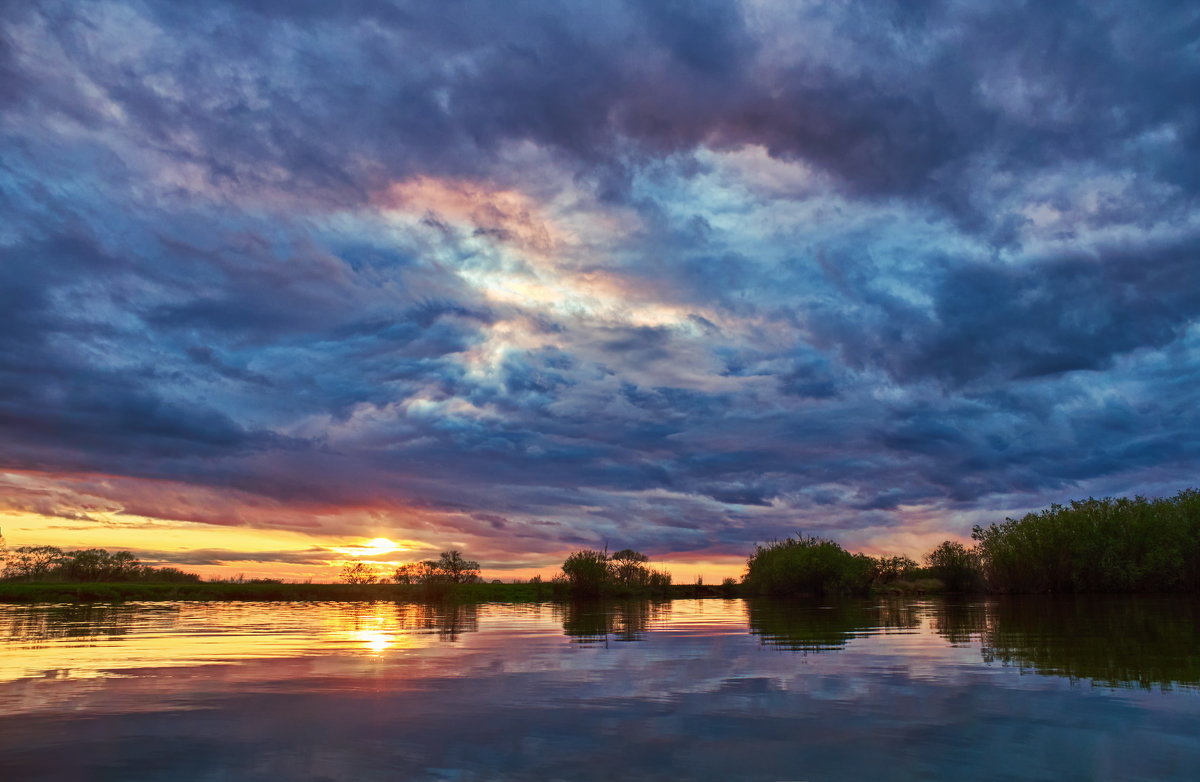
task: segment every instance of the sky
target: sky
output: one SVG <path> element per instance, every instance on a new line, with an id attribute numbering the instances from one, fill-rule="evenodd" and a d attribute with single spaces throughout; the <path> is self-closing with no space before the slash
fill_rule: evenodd
<path id="1" fill-rule="evenodd" d="M 1167 495 L 1200 483 L 1200 10 L 1195 3 L 889 2 L 213 2 L 0 2 L 0 526 L 9 545 L 100 546 L 203 574 L 330 579 L 344 560 L 403 562 L 459 547 L 496 579 L 552 573 L 572 549 L 636 547 L 683 579 L 737 575 L 755 544 L 799 533 L 833 538 L 851 550 L 919 556 L 943 539 L 968 540 L 971 527 L 1084 496 Z"/>

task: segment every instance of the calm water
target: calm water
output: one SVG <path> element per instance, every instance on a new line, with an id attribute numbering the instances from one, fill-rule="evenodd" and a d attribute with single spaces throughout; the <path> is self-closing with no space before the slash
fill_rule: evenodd
<path id="1" fill-rule="evenodd" d="M 1034 600 L 955 603 L 935 601 L 775 604 L 715 600 L 574 607 L 546 605 L 432 607 L 389 603 L 307 604 L 129 604 L 117 606 L 0 606 L 0 780 L 489 780 L 740 779 L 753 780 L 1200 780 L 1200 602 L 1174 599 Z"/>

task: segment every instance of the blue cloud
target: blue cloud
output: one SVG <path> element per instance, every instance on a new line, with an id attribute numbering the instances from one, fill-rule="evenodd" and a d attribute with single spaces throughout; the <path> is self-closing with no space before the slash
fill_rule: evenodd
<path id="1" fill-rule="evenodd" d="M 516 554 L 615 540 L 655 551 L 733 552 L 801 527 L 867 543 L 905 524 L 962 532 L 968 518 L 1086 494 L 1176 489 L 1200 464 L 1197 193 L 1200 186 L 1200 73 L 1191 7 L 896 4 L 801 9 L 782 2 L 750 13 L 740 3 L 560 4 L 129 3 L 98 6 L 43 2 L 8 9 L 1 23 L 0 96 L 5 154 L 0 173 L 0 459 L 3 467 L 45 473 L 100 471 L 298 503 L 379 508 L 392 521 Z"/>

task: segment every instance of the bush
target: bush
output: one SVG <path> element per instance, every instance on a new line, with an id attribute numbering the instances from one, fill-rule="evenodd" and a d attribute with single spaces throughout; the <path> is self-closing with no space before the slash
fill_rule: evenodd
<path id="1" fill-rule="evenodd" d="M 1074 592 L 1193 591 L 1200 589 L 1200 491 L 1191 488 L 1169 498 L 1148 501 L 1144 497 L 1074 501 L 1068 506 L 1052 505 L 1049 509 L 986 527 L 976 526 L 973 532 L 985 576 L 992 587 L 1003 592 Z"/>
<path id="2" fill-rule="evenodd" d="M 616 578 L 608 558 L 604 552 L 593 550 L 580 550 L 569 555 L 562 565 L 562 570 L 569 584 L 571 595 L 577 597 L 599 597 Z"/>
<path id="3" fill-rule="evenodd" d="M 562 566 L 562 586 L 554 584 L 556 597 L 561 591 L 574 598 L 617 597 L 629 597 L 653 593 L 665 593 L 671 585 L 671 576 L 667 572 L 649 568 L 649 557 L 631 549 L 624 549 L 609 556 L 604 552 L 595 550 L 577 551 L 568 556 Z"/>
<path id="4" fill-rule="evenodd" d="M 737 580 L 731 577 L 727 577 L 722 580 L 720 590 L 722 597 L 731 598 L 736 597 L 738 593 L 738 584 Z"/>
<path id="5" fill-rule="evenodd" d="M 869 556 L 851 554 L 832 540 L 801 536 L 758 546 L 748 562 L 744 583 L 749 593 L 780 596 L 846 594 L 862 594 L 868 592 L 876 570 L 876 562 Z"/>
<path id="6" fill-rule="evenodd" d="M 946 591 L 955 592 L 977 591 L 983 588 L 983 580 L 978 555 L 960 543 L 947 540 L 934 549 L 926 558 L 930 573 L 935 578 L 941 581 Z"/>

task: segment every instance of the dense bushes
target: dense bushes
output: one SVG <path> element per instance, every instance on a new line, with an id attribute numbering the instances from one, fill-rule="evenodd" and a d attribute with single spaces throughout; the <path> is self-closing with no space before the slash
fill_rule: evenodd
<path id="1" fill-rule="evenodd" d="M 960 543 L 949 541 L 945 541 L 926 556 L 929 574 L 940 581 L 946 590 L 953 592 L 971 592 L 983 590 L 984 584 L 978 554 Z"/>
<path id="2" fill-rule="evenodd" d="M 666 593 L 672 581 L 668 573 L 653 569 L 648 565 L 649 557 L 630 549 L 623 549 L 610 556 L 606 552 L 593 550 L 576 551 L 567 557 L 562 566 L 562 575 L 555 580 L 559 595 L 575 598 L 616 597 Z"/>
<path id="3" fill-rule="evenodd" d="M 806 594 L 818 595 L 839 594 L 859 594 L 868 591 L 875 575 L 877 562 L 868 556 L 851 554 L 834 541 L 812 537 L 799 536 L 758 546 L 748 562 L 744 583 L 750 594 L 774 595 L 779 596 Z"/>
<path id="4" fill-rule="evenodd" d="M 987 583 L 998 592 L 1061 592 L 1195 591 L 1200 588 L 1200 492 L 1188 489 L 1171 498 L 1148 500 L 1143 497 L 1076 501 L 1065 507 L 1060 505 L 999 524 L 975 528 L 973 535 Z"/>
<path id="5" fill-rule="evenodd" d="M 748 561 L 744 583 L 748 594 L 793 595 L 861 594 L 870 591 L 900 591 L 893 586 L 911 584 L 919 591 L 932 591 L 938 586 L 953 592 L 993 591 L 1015 593 L 1151 592 L 1200 591 L 1200 490 L 1186 490 L 1171 498 L 1093 499 L 1072 502 L 1068 507 L 1055 505 L 1041 512 L 974 529 L 975 547 L 945 540 L 926 557 L 926 569 L 904 557 L 875 558 L 850 553 L 831 540 L 800 536 L 758 547 Z"/>

